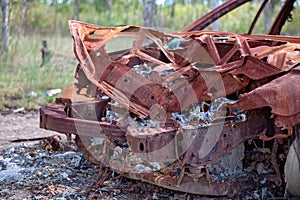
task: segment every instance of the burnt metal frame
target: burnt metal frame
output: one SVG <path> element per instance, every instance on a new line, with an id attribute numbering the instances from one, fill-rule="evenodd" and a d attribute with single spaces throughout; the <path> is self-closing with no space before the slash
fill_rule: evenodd
<path id="1" fill-rule="evenodd" d="M 177 132 L 174 136 L 177 143 L 173 145 L 178 145 L 178 138 L 190 131 L 197 132 L 197 136 L 185 153 L 181 156 L 175 153 L 175 157 L 181 162 L 182 169 L 181 173 L 174 172 L 174 174 L 149 173 L 131 174 L 119 172 L 122 174 L 131 178 L 139 179 L 165 187 L 186 192 L 210 195 L 224 195 L 233 194 L 241 188 L 245 189 L 251 180 L 251 176 L 239 181 L 233 180 L 229 180 L 225 183 L 212 181 L 210 176 L 206 173 L 206 177 L 202 177 L 200 173 L 197 179 L 199 184 L 191 187 L 184 174 L 184 167 L 197 164 L 206 165 L 214 161 L 231 152 L 231 150 L 244 141 L 255 139 L 266 133 L 270 135 L 283 135 L 282 131 L 274 126 L 274 121 L 270 117 L 270 112 L 265 110 L 255 109 L 248 112 L 248 120 L 245 122 L 225 126 L 221 136 L 214 148 L 206 157 L 202 158 L 195 156 L 200 149 L 205 132 L 205 128 L 201 129 L 197 128 L 180 132 L 176 129 L 170 130 Z M 56 104 L 40 108 L 41 118 L 39 127 L 67 134 L 74 134 L 83 138 L 96 137 L 101 137 L 108 140 L 113 143 L 117 141 L 128 142 L 133 148 L 135 143 L 139 144 L 141 140 L 126 134 L 122 128 L 116 125 L 104 122 L 82 119 L 80 119 L 80 114 L 84 114 L 86 104 L 99 105 L 100 112 L 98 117 L 100 117 L 103 110 L 106 105 L 107 101 L 98 100 L 91 102 L 72 103 L 69 99 L 57 99 Z M 240 36 L 236 36 L 236 42 L 231 50 L 226 55 L 221 58 L 217 51 L 216 45 L 214 39 L 211 35 L 223 34 L 219 32 L 212 33 L 206 32 L 208 35 L 205 40 L 215 62 L 219 65 L 225 65 L 232 55 L 238 51 L 246 57 L 240 63 L 251 65 L 263 65 L 265 69 L 271 66 L 262 62 L 254 56 L 245 56 L 250 54 L 249 46 L 248 42 L 258 40 L 263 41 L 263 37 L 258 36 L 254 36 L 249 40 L 241 41 Z M 230 0 L 191 25 L 183 30 L 190 31 L 198 30 L 203 28 L 216 19 L 238 6 L 250 0 L 244 0 L 236 1 Z M 292 8 L 291 1 L 287 1 L 281 12 L 282 16 L 280 14 L 270 30 L 270 34 L 279 34 L 281 29 L 289 14 Z M 145 144 L 152 142 L 156 148 L 161 147 L 157 143 L 162 142 L 148 135 L 143 141 L 144 145 L 143 151 L 148 152 L 156 150 Z M 284 40 L 288 42 L 299 42 L 297 38 L 272 37 L 273 40 Z M 276 163 L 272 158 L 272 163 L 276 172 L 276 179 L 280 179 L 278 172 Z M 272 157 L 275 158 L 277 147 L 272 150 Z M 271 75 L 283 73 L 281 71 L 274 70 Z M 170 138 L 162 136 L 159 139 L 168 141 Z M 227 65 L 230 69 L 235 68 L 235 65 Z M 142 151 L 137 147 L 132 149 L 135 151 Z M 258 17 L 258 13 L 252 25 L 254 25 Z M 174 149 L 179 150 L 179 146 L 175 146 Z M 80 141 L 76 142 L 80 147 Z M 248 31 L 251 33 L 253 27 Z M 212 126 L 217 126 L 217 124 L 212 124 Z M 147 115 L 146 111 L 142 114 Z M 221 71 L 225 69 L 220 68 Z M 289 72 L 291 68 L 285 73 Z M 218 13 L 218 15 L 213 14 Z"/>

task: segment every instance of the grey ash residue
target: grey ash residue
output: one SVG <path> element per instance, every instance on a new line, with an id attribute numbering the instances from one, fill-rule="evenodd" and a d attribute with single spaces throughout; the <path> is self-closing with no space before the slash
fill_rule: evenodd
<path id="1" fill-rule="evenodd" d="M 84 199 L 82 195 L 78 191 L 82 190 L 82 186 L 86 189 L 93 186 L 93 185 L 99 178 L 97 175 L 99 171 L 98 166 L 88 166 L 85 161 L 81 153 L 76 151 L 68 151 L 54 152 L 42 149 L 38 145 L 30 146 L 21 145 L 7 149 L 0 156 L 0 184 L 2 185 L 0 195 L 1 198 L 8 198 L 13 191 L 23 189 L 32 191 L 32 195 L 27 196 L 28 199 L 45 199 L 45 197 L 50 197 L 53 199 L 65 198 L 66 199 L 75 197 L 78 199 Z"/>
<path id="2" fill-rule="evenodd" d="M 177 121 L 181 126 L 194 125 L 201 127 L 206 127 L 210 125 L 216 120 L 223 118 L 224 123 L 230 123 L 232 124 L 236 122 L 242 122 L 246 121 L 247 117 L 246 112 L 240 110 L 234 109 L 230 119 L 225 121 L 225 116 L 227 115 L 226 110 L 229 107 L 227 106 L 236 102 L 236 101 L 225 98 L 220 98 L 213 100 L 210 104 L 205 102 L 200 102 L 199 104 L 190 106 L 191 107 L 182 112 L 175 112 L 171 114 L 171 119 Z M 136 128 L 139 132 L 144 128 L 159 128 L 161 122 L 150 119 L 144 119 L 138 116 L 133 118 L 129 115 L 128 115 L 122 120 L 123 124 L 129 124 Z M 101 121 L 105 121 L 109 123 L 118 123 L 119 119 L 123 117 L 123 115 L 118 113 L 111 110 L 106 110 L 105 117 L 102 118 Z M 118 103 L 112 100 L 111 105 L 118 105 Z"/>
<path id="3" fill-rule="evenodd" d="M 205 102 L 200 102 L 197 106 L 193 106 L 189 109 L 181 113 L 172 113 L 172 119 L 177 120 L 182 126 L 190 125 L 193 121 L 197 123 L 199 127 L 203 127 L 208 126 L 215 120 L 219 118 L 217 117 L 222 117 L 226 116 L 226 111 L 227 105 L 235 103 L 236 101 L 225 98 L 219 98 L 214 100 L 209 104 Z M 247 121 L 246 120 L 246 116 L 245 112 L 238 110 L 233 110 L 234 118 L 230 119 L 230 123 Z M 204 110 L 203 107 L 208 107 Z"/>
<path id="4" fill-rule="evenodd" d="M 185 197 L 189 195 L 178 192 L 175 192 L 145 183 L 125 178 L 107 168 L 87 162 L 84 158 L 81 152 L 76 150 L 74 146 L 70 149 L 61 149 L 58 151 L 46 150 L 40 145 L 22 145 L 9 148 L 0 153 L 0 199 L 15 199 L 72 200 L 76 199 L 80 200 L 99 199 L 169 199 L 175 197 Z"/>

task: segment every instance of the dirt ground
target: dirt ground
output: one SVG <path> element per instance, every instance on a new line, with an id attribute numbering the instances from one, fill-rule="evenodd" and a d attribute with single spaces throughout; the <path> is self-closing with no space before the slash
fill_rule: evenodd
<path id="1" fill-rule="evenodd" d="M 38 141 L 38 138 L 49 137 L 47 136 L 57 135 L 56 132 L 49 131 L 39 128 L 39 115 L 38 111 L 25 111 L 21 109 L 21 111 L 15 113 L 11 110 L 5 111 L 0 111 L 0 150 L 5 149 L 9 147 L 15 146 L 21 143 L 35 143 Z M 36 139 L 37 141 L 29 141 Z"/>

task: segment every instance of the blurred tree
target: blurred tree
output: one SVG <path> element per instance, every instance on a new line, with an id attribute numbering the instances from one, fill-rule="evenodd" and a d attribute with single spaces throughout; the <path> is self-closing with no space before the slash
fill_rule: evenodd
<path id="1" fill-rule="evenodd" d="M 107 11 L 107 9 L 111 8 L 110 7 L 109 2 L 108 0 L 94 0 L 93 2 L 95 6 L 96 11 L 99 13 Z"/>
<path id="2" fill-rule="evenodd" d="M 21 35 L 23 34 L 25 30 L 24 31 L 26 24 L 27 17 L 28 11 L 28 9 L 27 0 L 19 0 L 19 7 L 20 5 L 19 10 L 20 8 L 19 15 L 20 13 L 19 18 L 20 18 L 19 21 L 18 30 L 18 34 Z"/>
<path id="3" fill-rule="evenodd" d="M 268 29 L 269 29 L 271 25 L 271 20 L 270 18 L 272 13 L 273 7 L 271 3 L 268 3 L 263 11 L 263 14 L 264 24 L 267 30 Z"/>
<path id="4" fill-rule="evenodd" d="M 268 3 L 263 11 L 264 23 L 267 30 L 271 27 L 271 22 L 272 24 L 271 17 L 274 11 L 276 5 L 280 5 L 281 3 L 281 1 L 279 0 L 273 0 Z"/>
<path id="5" fill-rule="evenodd" d="M 175 17 L 175 1 L 173 1 L 171 5 L 171 17 Z"/>
<path id="6" fill-rule="evenodd" d="M 80 0 L 75 0 L 74 11 L 75 20 L 79 20 L 80 19 L 79 15 L 80 11 Z"/>
<path id="7" fill-rule="evenodd" d="M 154 24 L 153 25 L 154 20 L 152 19 L 154 19 L 155 9 L 156 3 L 155 5 L 155 0 L 143 0 L 143 12 L 144 22 L 144 26 L 148 27 L 152 27 Z"/>
<path id="8" fill-rule="evenodd" d="M 218 6 L 219 4 L 218 0 L 211 0 L 210 3 L 211 10 L 212 10 Z M 219 24 L 218 20 L 216 21 L 212 24 L 212 29 L 214 30 L 218 30 L 219 28 Z"/>
<path id="9" fill-rule="evenodd" d="M 2 0 L 2 5 L 1 3 L 2 11 L 2 33 L 1 35 L 2 47 L 4 51 L 8 52 L 9 46 L 9 31 L 8 14 L 8 6 L 9 0 Z"/>
<path id="10" fill-rule="evenodd" d="M 114 0 L 94 0 L 95 10 L 99 13 L 100 17 L 100 22 L 105 18 L 109 20 L 109 22 L 112 18 L 114 13 Z"/>

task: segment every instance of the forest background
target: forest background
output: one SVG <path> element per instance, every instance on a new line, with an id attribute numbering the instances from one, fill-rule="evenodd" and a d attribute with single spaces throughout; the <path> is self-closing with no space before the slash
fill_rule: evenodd
<path id="1" fill-rule="evenodd" d="M 72 41 L 68 28 L 68 20 L 73 19 L 103 26 L 132 25 L 166 28 L 172 31 L 179 31 L 226 0 L 1 0 L 1 13 L 0 72 L 0 110 L 23 107 L 27 109 L 34 109 L 41 105 L 52 102 L 56 96 L 45 96 L 46 91 L 57 88 L 62 89 L 74 83 L 74 73 L 77 63 L 73 53 Z M 209 29 L 241 33 L 246 33 L 259 7 L 261 0 L 253 0 L 252 2 L 230 13 L 207 28 Z M 275 17 L 275 11 L 279 11 L 282 0 L 271 0 L 255 30 L 256 35 L 266 33 Z M 284 29 L 284 33 L 290 35 L 299 35 L 300 19 L 299 14 L 293 18 L 294 25 Z M 50 60 L 41 67 L 42 60 L 41 56 L 42 40 L 47 41 L 51 56 Z M 297 0 L 293 13 L 300 13 L 300 1 Z"/>

